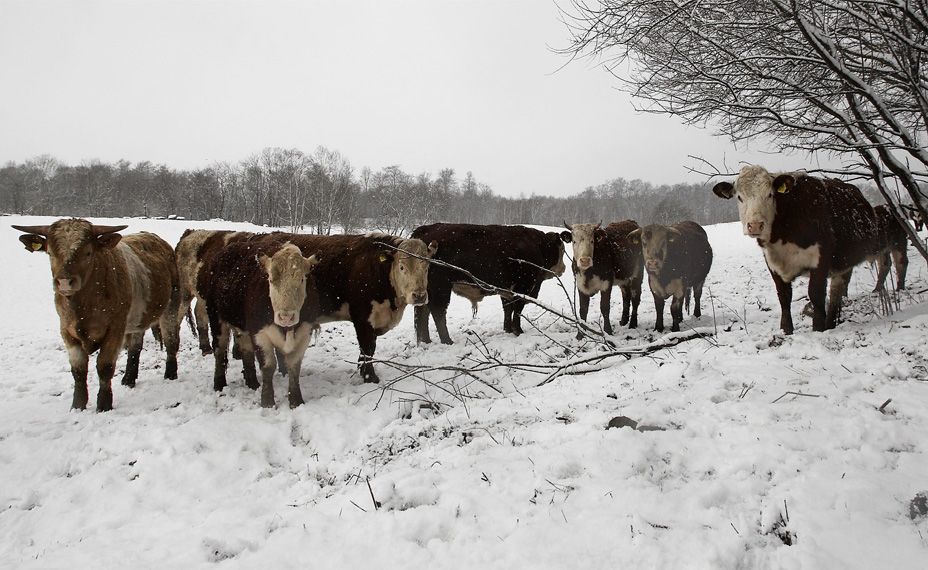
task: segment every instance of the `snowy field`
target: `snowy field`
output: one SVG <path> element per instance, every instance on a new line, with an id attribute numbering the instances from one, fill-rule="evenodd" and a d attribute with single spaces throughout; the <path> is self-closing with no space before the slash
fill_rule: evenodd
<path id="1" fill-rule="evenodd" d="M 928 485 L 928 271 L 911 248 L 910 292 L 899 296 L 900 309 L 888 317 L 879 314 L 871 267 L 857 268 L 844 321 L 834 332 L 811 333 L 811 320 L 799 314 L 805 301 L 805 279 L 794 293 L 795 336 L 780 337 L 777 296 L 758 247 L 734 223 L 707 228 L 716 258 L 707 282 L 715 301 L 704 299 L 702 319 L 686 318 L 684 326 L 719 327 L 715 340 L 693 340 L 643 358 L 612 360 L 613 365 L 595 373 L 561 377 L 539 388 L 543 375 L 497 369 L 480 376 L 486 384 L 457 382 L 475 396 L 460 403 L 440 390 L 447 373 L 431 373 L 435 387 L 411 377 L 385 390 L 362 384 L 355 370 L 358 348 L 350 323 L 324 325 L 320 343 L 306 352 L 301 381 L 306 405 L 292 411 L 285 406 L 285 381 L 278 376 L 278 409 L 262 410 L 258 395 L 243 386 L 238 362 L 230 363 L 230 386 L 221 394 L 212 392 L 212 357 L 202 357 L 188 327 L 183 327 L 179 381 L 162 380 L 163 358 L 148 335 L 137 388 L 130 390 L 114 382 L 114 412 L 69 412 L 72 383 L 53 305 L 48 257 L 26 253 L 9 224 L 49 223 L 51 218 L 5 217 L 0 219 L 0 323 L 0 499 L 0 566 L 7 568 L 227 567 L 234 568 L 667 568 L 912 569 L 928 567 L 928 521 L 909 519 L 909 501 Z M 532 306 L 524 337 L 503 334 L 499 299 L 486 300 L 473 320 L 469 302 L 455 297 L 447 320 L 456 345 L 415 346 L 411 309 L 397 328 L 379 339 L 377 358 L 427 365 L 456 364 L 480 357 L 473 341 L 479 337 L 502 361 L 546 363 L 580 347 L 571 328 Z M 94 219 L 156 232 L 173 244 L 187 227 L 256 229 L 244 223 Z M 653 303 L 646 283 L 636 332 L 618 327 L 619 292 L 612 301 L 619 346 L 655 340 Z M 604 429 L 618 415 L 664 430 Z M 568 301 L 553 281 L 541 287 L 544 301 L 565 308 Z M 406 401 L 419 396 L 455 405 L 437 409 Z M 380 363 L 377 370 L 386 383 L 401 373 Z M 98 386 L 91 371 L 91 403 Z M 593 300 L 590 317 L 598 317 L 598 300 Z"/>

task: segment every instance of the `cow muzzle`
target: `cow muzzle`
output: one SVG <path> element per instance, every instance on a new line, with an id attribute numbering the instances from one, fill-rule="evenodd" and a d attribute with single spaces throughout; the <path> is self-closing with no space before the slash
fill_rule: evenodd
<path id="1" fill-rule="evenodd" d="M 274 316 L 275 324 L 281 327 L 286 328 L 291 327 L 297 324 L 299 317 L 298 311 L 276 311 Z"/>
<path id="2" fill-rule="evenodd" d="M 428 301 L 428 295 L 427 291 L 419 291 L 417 292 L 413 292 L 408 295 L 408 304 L 416 306 L 426 304 Z"/>
<path id="3" fill-rule="evenodd" d="M 66 297 L 74 294 L 80 290 L 81 282 L 80 278 L 74 277 L 60 277 L 56 279 L 55 287 L 58 293 Z"/>
<path id="4" fill-rule="evenodd" d="M 659 272 L 662 267 L 662 262 L 658 260 L 650 259 L 652 260 L 646 260 L 645 264 L 647 271 L 652 273 Z"/>
<path id="5" fill-rule="evenodd" d="M 760 237 L 764 229 L 765 225 L 764 221 L 759 221 L 755 222 L 748 222 L 744 224 L 744 233 L 750 237 L 755 238 Z"/>
<path id="6" fill-rule="evenodd" d="M 593 264 L 592 258 L 584 256 L 585 257 L 578 257 L 577 264 L 579 268 L 585 270 L 590 268 Z"/>

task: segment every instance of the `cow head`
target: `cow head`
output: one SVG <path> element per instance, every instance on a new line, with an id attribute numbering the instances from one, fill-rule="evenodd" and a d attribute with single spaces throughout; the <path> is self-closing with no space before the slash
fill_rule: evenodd
<path id="1" fill-rule="evenodd" d="M 561 232 L 561 238 L 564 242 L 572 244 L 573 250 L 573 258 L 578 268 L 582 271 L 589 269 L 593 264 L 593 258 L 595 245 L 607 237 L 605 231 L 601 229 L 601 222 L 597 224 L 586 223 L 569 225 L 565 220 L 564 225 L 570 232 Z"/>
<path id="2" fill-rule="evenodd" d="M 776 211 L 776 193 L 788 193 L 794 186 L 800 174 L 782 174 L 775 176 L 760 166 L 744 166 L 733 184 L 728 182 L 720 182 L 713 187 L 713 192 L 718 196 L 725 199 L 737 197 L 739 213 L 745 235 L 758 239 L 761 246 L 769 241 L 773 222 Z"/>
<path id="3" fill-rule="evenodd" d="M 628 234 L 628 239 L 634 244 L 640 243 L 647 271 L 652 274 L 659 274 L 664 266 L 670 245 L 678 239 L 681 235 L 679 231 L 671 227 L 654 224 L 633 231 Z"/>
<path id="4" fill-rule="evenodd" d="M 428 272 L 428 259 L 434 255 L 438 248 L 437 243 L 433 241 L 427 245 L 422 240 L 396 238 L 393 243 L 395 248 L 381 254 L 381 262 L 391 262 L 390 277 L 396 296 L 408 305 L 422 305 L 428 302 L 427 282 Z"/>
<path id="5" fill-rule="evenodd" d="M 543 277 L 545 280 L 554 276 L 560 277 L 564 272 L 566 268 L 563 258 L 564 258 L 565 247 L 562 235 L 556 232 L 546 232 L 546 236 L 549 246 L 544 249 L 544 261 L 550 273 L 546 273 Z M 551 258 L 551 253 L 556 256 Z"/>
<path id="6" fill-rule="evenodd" d="M 300 312 L 306 299 L 306 277 L 319 260 L 316 254 L 306 259 L 297 246 L 288 242 L 270 257 L 262 253 L 256 258 L 264 269 L 268 277 L 270 299 L 274 314 L 274 321 L 276 325 L 285 328 L 298 324 Z"/>
<path id="7" fill-rule="evenodd" d="M 111 226 L 92 225 L 88 220 L 74 218 L 59 220 L 50 225 L 40 226 L 19 226 L 15 225 L 11 227 L 26 233 L 18 238 L 30 252 L 45 251 L 49 256 L 53 280 L 53 287 L 56 293 L 68 297 L 78 292 L 90 279 L 97 255 L 101 251 L 113 249 L 121 239 L 121 235 L 116 232 L 126 229 L 127 225 Z"/>

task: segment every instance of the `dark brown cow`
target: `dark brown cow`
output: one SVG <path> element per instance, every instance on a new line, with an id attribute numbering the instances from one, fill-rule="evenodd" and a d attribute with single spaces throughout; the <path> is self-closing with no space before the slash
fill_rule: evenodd
<path id="1" fill-rule="evenodd" d="M 691 289 L 694 297 L 693 316 L 701 317 L 701 296 L 704 282 L 712 264 L 713 253 L 705 231 L 699 224 L 691 221 L 684 221 L 668 226 L 653 224 L 629 233 L 629 239 L 633 242 L 640 242 L 656 310 L 655 330 L 663 332 L 663 311 L 666 298 L 673 296 L 670 310 L 672 319 L 671 331 L 677 332 L 682 321 L 684 299 L 688 302 Z"/>
<path id="2" fill-rule="evenodd" d="M 561 234 L 563 241 L 572 243 L 573 251 L 572 267 L 578 292 L 580 316 L 586 322 L 591 297 L 600 292 L 600 308 L 604 323 L 604 331 L 608 334 L 613 334 L 610 318 L 611 294 L 613 285 L 618 285 L 622 293 L 623 306 L 620 325 L 628 324 L 629 328 L 637 328 L 637 313 L 640 300 L 644 263 L 640 244 L 632 242 L 628 236 L 640 227 L 633 219 L 609 224 L 604 230 L 600 224 L 565 224 L 569 231 Z M 578 331 L 578 339 L 583 336 Z"/>
<path id="3" fill-rule="evenodd" d="M 418 239 L 409 239 L 383 234 L 322 236 L 280 233 L 272 233 L 261 239 L 281 243 L 289 241 L 301 249 L 304 255 L 318 254 L 321 262 L 312 270 L 319 297 L 320 315 L 315 322 L 352 321 L 360 348 L 359 366 L 362 379 L 366 382 L 378 383 L 379 379 L 371 362 L 376 349 L 376 338 L 395 327 L 401 319 L 407 305 L 421 305 L 428 302 L 427 280 L 428 276 L 428 261 L 438 247 L 434 241 L 428 245 Z"/>
<path id="4" fill-rule="evenodd" d="M 914 206 L 908 205 L 903 205 L 906 216 L 912 223 L 916 231 L 919 232 L 923 229 L 925 221 L 920 210 Z"/>
<path id="5" fill-rule="evenodd" d="M 289 379 L 288 400 L 291 408 L 303 404 L 299 379 L 302 359 L 320 313 L 316 288 L 310 272 L 318 260 L 316 256 L 305 258 L 297 247 L 289 243 L 281 244 L 276 241 L 262 241 L 262 236 L 236 242 L 221 249 L 199 272 L 197 288 L 205 298 L 215 350 L 214 390 L 225 388 L 230 326 L 248 335 L 242 338 L 243 363 L 247 385 L 253 389 L 257 388 L 252 351 L 256 352 L 262 371 L 261 405 L 266 408 L 275 406 L 273 378 L 276 363 L 275 348 L 285 362 Z"/>
<path id="6" fill-rule="evenodd" d="M 726 199 L 737 196 L 739 213 L 745 234 L 755 239 L 762 250 L 776 287 L 781 309 L 781 328 L 786 335 L 794 331 L 791 313 L 792 281 L 800 275 L 809 273 L 809 296 L 813 312 L 813 331 L 821 331 L 835 327 L 840 313 L 841 300 L 854 267 L 865 260 L 875 260 L 882 266 L 885 262 L 883 252 L 886 246 L 873 210 L 857 187 L 835 179 L 820 179 L 800 173 L 771 174 L 761 166 L 745 166 L 734 183 L 720 182 L 713 187 L 714 194 Z M 826 312 L 826 284 L 830 276 L 831 282 Z"/>
<path id="7" fill-rule="evenodd" d="M 874 291 L 883 289 L 890 268 L 889 258 L 891 255 L 892 263 L 896 271 L 896 290 L 904 290 L 908 264 L 909 263 L 907 254 L 908 238 L 906 231 L 885 205 L 877 205 L 874 210 L 881 234 L 886 241 L 886 250 L 882 261 L 879 265 L 879 270 Z"/>
<path id="8" fill-rule="evenodd" d="M 476 278 L 488 284 L 536 298 L 543 280 L 562 274 L 565 268 L 563 261 L 564 248 L 557 233 L 519 226 L 456 224 L 437 223 L 416 228 L 411 237 L 427 242 L 436 242 L 442 245 L 435 255 L 436 259 L 468 271 Z M 471 301 L 475 313 L 477 303 L 494 292 L 482 289 L 462 272 L 433 263 L 429 268 L 428 283 L 429 303 L 415 308 L 415 328 L 418 342 L 431 343 L 428 327 L 428 315 L 432 314 L 441 342 L 445 344 L 453 343 L 447 328 L 446 313 L 453 292 Z M 527 301 L 504 293 L 502 300 L 504 312 L 503 330 L 517 335 L 522 334 L 521 313 Z"/>
<path id="9" fill-rule="evenodd" d="M 176 305 L 179 301 L 178 278 L 173 249 L 157 235 L 145 232 L 123 236 L 117 233 L 128 226 L 99 226 L 82 219 L 62 219 L 48 226 L 12 226 L 26 233 L 19 238 L 29 251 L 45 251 L 49 256 L 55 294 L 55 306 L 60 318 L 60 332 L 68 352 L 74 384 L 72 409 L 85 409 L 88 398 L 87 378 L 89 355 L 99 350 L 96 365 L 99 381 L 97 411 L 112 410 L 113 397 L 111 383 L 118 354 L 123 346 L 127 346 L 128 358 L 122 384 L 133 387 L 137 379 L 140 352 L 145 331 L 157 322 L 167 353 L 164 378 L 177 379 L 178 324 Z"/>
<path id="10" fill-rule="evenodd" d="M 191 300 L 196 300 L 193 312 L 195 317 L 197 334 L 201 351 L 204 355 L 212 353 L 210 341 L 206 303 L 197 288 L 197 281 L 200 269 L 205 265 L 210 263 L 214 256 L 226 245 L 249 238 L 254 233 L 223 230 L 200 230 L 188 229 L 183 234 L 175 248 L 181 291 L 178 320 L 182 320 L 190 307 Z"/>

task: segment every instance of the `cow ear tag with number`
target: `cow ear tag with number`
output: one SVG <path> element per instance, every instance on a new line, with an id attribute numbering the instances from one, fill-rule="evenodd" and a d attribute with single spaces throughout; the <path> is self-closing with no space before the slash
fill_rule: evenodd
<path id="1" fill-rule="evenodd" d="M 786 183 L 784 181 L 777 189 L 777 193 L 779 193 L 784 194 L 789 192 L 789 188 L 788 188 Z"/>

